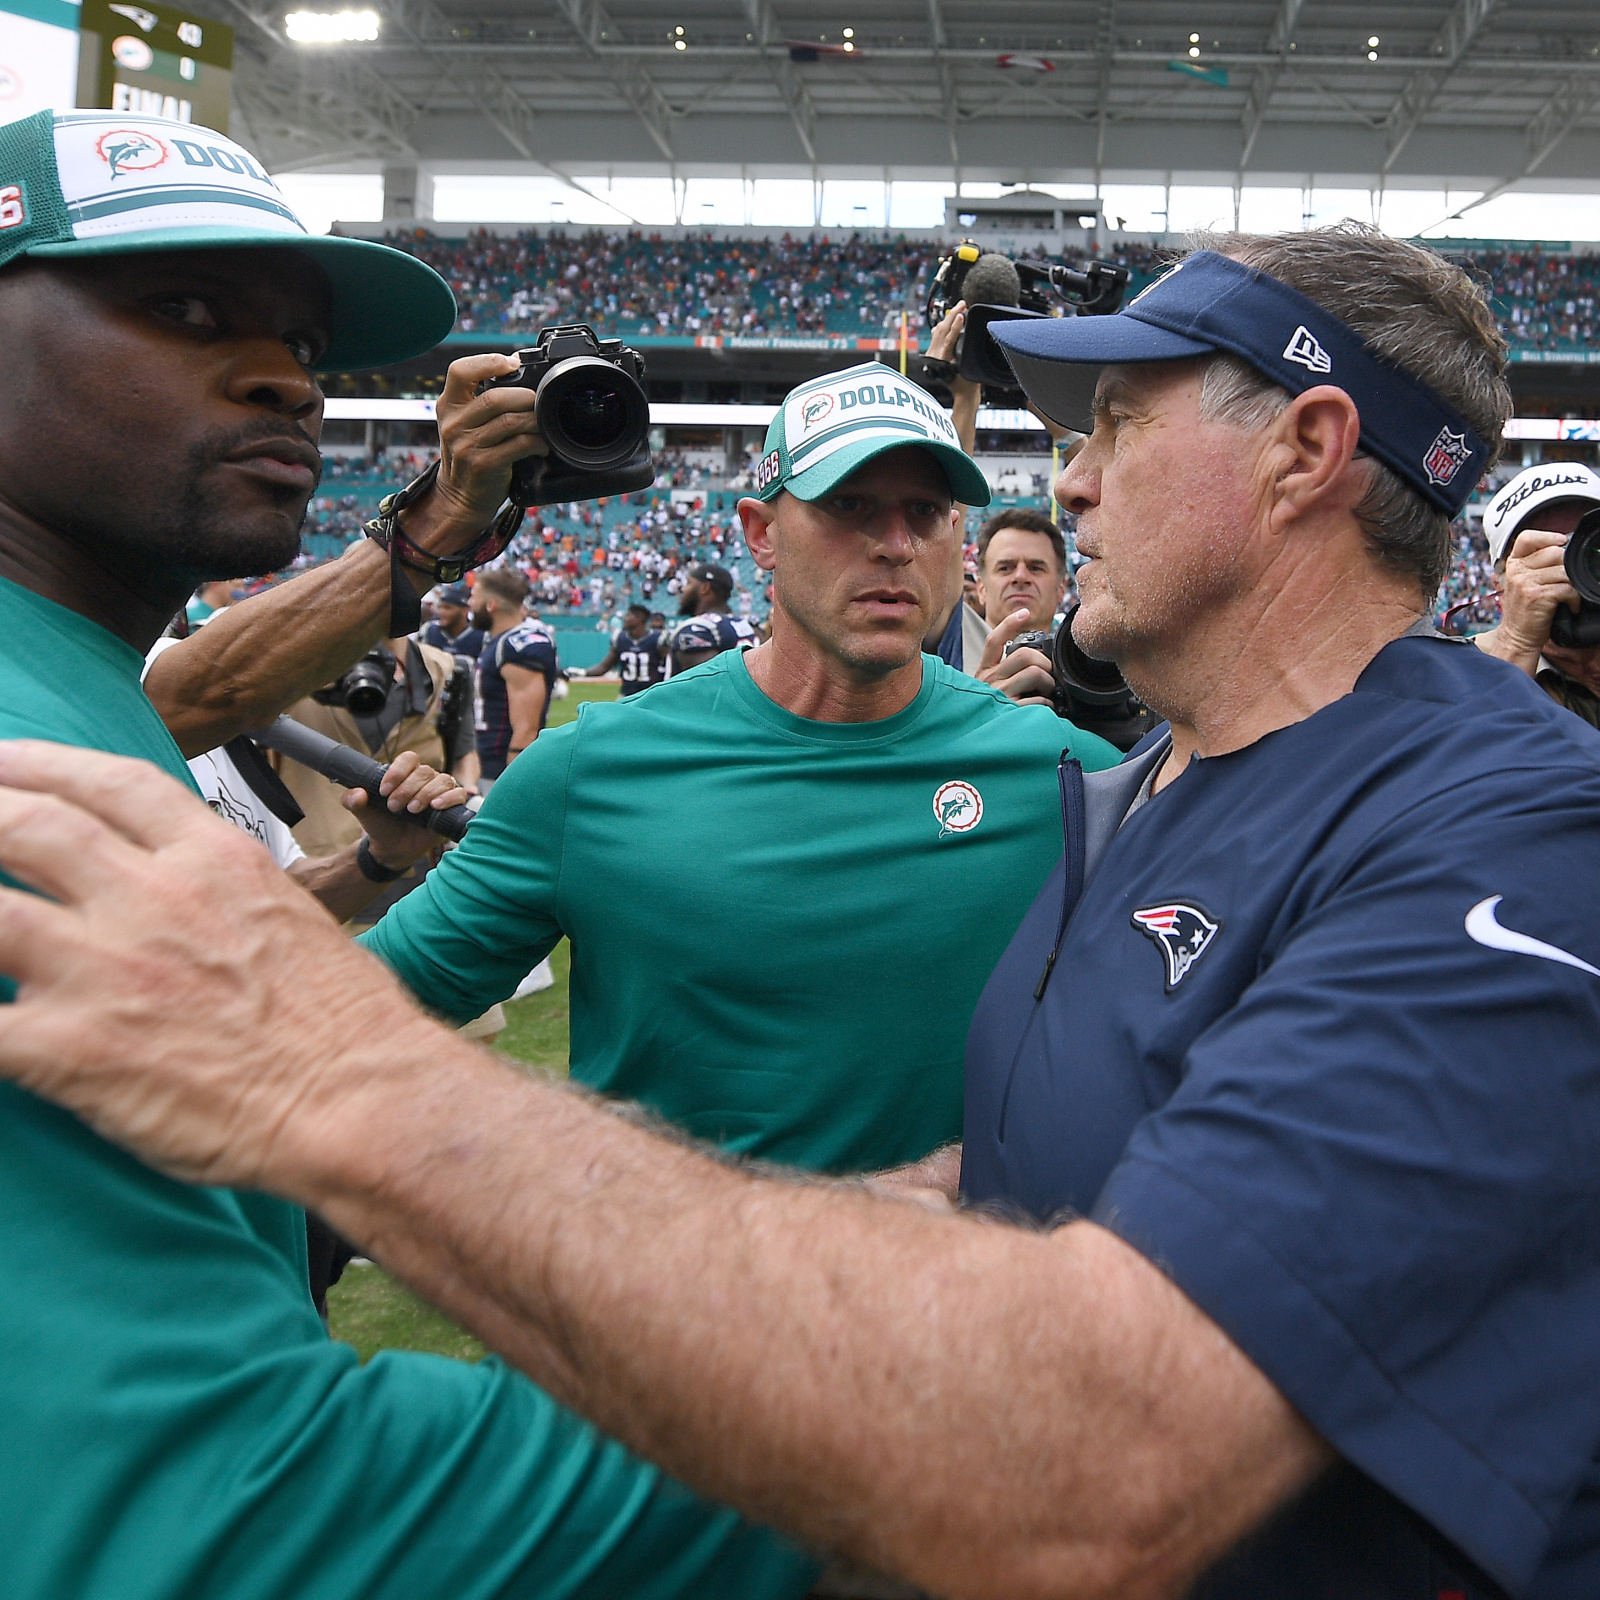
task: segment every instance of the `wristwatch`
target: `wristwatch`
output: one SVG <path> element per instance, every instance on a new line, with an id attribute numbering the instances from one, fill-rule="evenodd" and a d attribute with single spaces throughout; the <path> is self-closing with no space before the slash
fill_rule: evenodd
<path id="1" fill-rule="evenodd" d="M 359 869 L 365 878 L 375 883 L 390 883 L 404 876 L 407 869 L 393 869 L 380 864 L 372 853 L 370 838 L 364 833 L 358 845 L 356 860 Z"/>

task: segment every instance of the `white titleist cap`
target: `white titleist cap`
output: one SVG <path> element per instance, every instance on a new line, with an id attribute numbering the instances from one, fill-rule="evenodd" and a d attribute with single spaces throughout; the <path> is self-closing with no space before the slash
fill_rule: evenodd
<path id="1" fill-rule="evenodd" d="M 1574 462 L 1554 462 L 1526 469 L 1503 486 L 1484 509 L 1483 532 L 1488 542 L 1492 563 L 1498 563 L 1505 557 L 1516 534 L 1529 520 L 1533 513 L 1558 501 L 1580 500 L 1600 505 L 1600 476 L 1584 465 Z"/>

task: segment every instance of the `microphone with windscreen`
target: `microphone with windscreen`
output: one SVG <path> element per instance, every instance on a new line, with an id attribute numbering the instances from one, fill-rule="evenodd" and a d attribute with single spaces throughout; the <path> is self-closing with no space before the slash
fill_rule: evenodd
<path id="1" fill-rule="evenodd" d="M 1000 403 L 1022 405 L 1025 399 L 1005 355 L 989 331 L 991 322 L 1052 315 L 1104 315 L 1116 313 L 1130 280 L 1129 268 L 1097 260 L 1088 262 L 1081 270 L 1048 261 L 1009 258 L 999 253 L 982 251 L 973 239 L 963 239 L 940 260 L 930 280 L 924 312 L 928 328 L 934 328 L 956 302 L 964 300 L 969 310 L 956 364 L 961 377 L 1016 396 Z M 947 383 L 949 367 L 929 361 L 930 376 Z M 1052 292 L 1066 302 L 1063 308 L 1050 299 Z M 934 367 L 945 367 L 944 377 L 933 372 Z"/>
<path id="2" fill-rule="evenodd" d="M 961 377 L 995 387 L 1014 388 L 1018 385 L 1005 355 L 988 330 L 992 321 L 1039 317 L 1045 313 L 1020 307 L 1023 284 L 1016 265 L 1008 257 L 996 253 L 984 253 L 968 268 L 960 285 L 960 297 L 968 303 L 967 318 L 958 360 Z"/>

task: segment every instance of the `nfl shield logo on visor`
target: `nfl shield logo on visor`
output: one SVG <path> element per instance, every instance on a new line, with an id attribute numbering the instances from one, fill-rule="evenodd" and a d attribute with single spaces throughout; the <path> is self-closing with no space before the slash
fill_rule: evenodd
<path id="1" fill-rule="evenodd" d="M 1133 923 L 1158 945 L 1163 955 L 1167 971 L 1165 988 L 1168 993 L 1173 991 L 1209 947 L 1221 925 L 1196 906 L 1182 903 L 1169 903 L 1138 909 L 1131 914 Z"/>
<path id="2" fill-rule="evenodd" d="M 1424 467 L 1430 482 L 1442 487 L 1449 485 L 1472 454 L 1464 433 L 1443 427 L 1424 457 Z"/>

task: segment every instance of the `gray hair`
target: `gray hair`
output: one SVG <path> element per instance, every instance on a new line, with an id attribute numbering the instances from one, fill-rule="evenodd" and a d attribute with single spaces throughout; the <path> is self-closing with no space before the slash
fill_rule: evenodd
<path id="1" fill-rule="evenodd" d="M 1347 221 L 1331 227 L 1278 236 L 1215 232 L 1194 236 L 1191 247 L 1216 251 L 1279 278 L 1349 325 L 1376 353 L 1428 385 L 1468 421 L 1497 458 L 1512 402 L 1506 377 L 1507 349 L 1482 288 L 1457 266 L 1421 246 L 1390 238 L 1368 225 Z M 1383 565 L 1415 577 L 1425 603 L 1433 599 L 1449 567 L 1449 518 L 1384 464 L 1370 457 L 1370 485 L 1355 512 L 1374 554 Z M 1208 363 L 1201 390 L 1201 417 L 1249 430 L 1265 427 L 1289 404 L 1290 394 L 1238 358 L 1221 353 Z"/>

